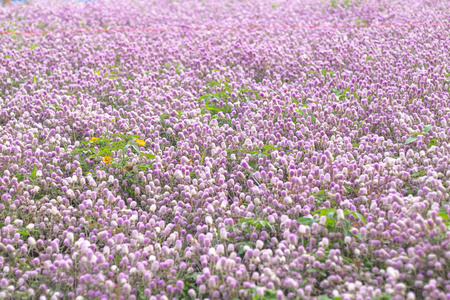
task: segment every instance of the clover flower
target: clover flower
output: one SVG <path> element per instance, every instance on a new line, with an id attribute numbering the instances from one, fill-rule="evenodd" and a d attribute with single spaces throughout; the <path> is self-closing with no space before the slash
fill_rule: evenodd
<path id="1" fill-rule="evenodd" d="M 180 299 L 186 297 L 216 299 L 318 299 L 325 297 L 348 299 L 447 299 L 450 291 L 446 265 L 450 265 L 449 144 L 450 69 L 448 13 L 447 1 L 405 0 L 380 1 L 312 0 L 272 3 L 246 0 L 206 1 L 186 0 L 175 8 L 171 0 L 163 0 L 153 7 L 143 0 L 129 2 L 93 1 L 85 5 L 44 0 L 0 8 L 0 204 L 0 298 L 137 299 Z"/>

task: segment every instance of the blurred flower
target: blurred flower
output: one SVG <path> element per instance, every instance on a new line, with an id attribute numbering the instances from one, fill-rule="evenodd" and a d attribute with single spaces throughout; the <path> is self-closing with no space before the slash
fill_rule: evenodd
<path id="1" fill-rule="evenodd" d="M 135 142 L 140 145 L 140 146 L 145 147 L 146 145 L 145 141 L 138 139 L 137 138 Z"/>

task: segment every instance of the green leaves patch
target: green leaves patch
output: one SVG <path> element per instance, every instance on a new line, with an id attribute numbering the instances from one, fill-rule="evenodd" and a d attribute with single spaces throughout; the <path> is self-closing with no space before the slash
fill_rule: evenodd
<path id="1" fill-rule="evenodd" d="M 335 89 L 331 89 L 332 92 L 337 96 L 339 100 L 343 99 L 348 91 L 351 89 L 349 88 L 347 88 L 343 91 L 342 91 Z"/>
<path id="2" fill-rule="evenodd" d="M 124 167 L 129 159 L 127 152 L 130 149 L 141 157 L 145 157 L 149 159 L 154 159 L 155 155 L 149 153 L 141 152 L 140 145 L 136 140 L 142 138 L 138 135 L 114 134 L 107 134 L 103 137 L 88 141 L 79 141 L 83 146 L 73 150 L 71 155 L 81 155 L 85 158 L 90 159 L 101 158 L 112 155 L 112 151 L 117 152 L 118 150 L 122 150 L 122 155 L 119 163 L 115 163 L 116 167 Z M 145 170 L 152 167 L 152 163 L 144 163 L 137 166 L 139 168 Z M 87 166 L 85 162 L 81 161 L 83 168 L 88 170 L 89 166 Z"/>
<path id="3" fill-rule="evenodd" d="M 264 228 L 269 228 L 272 232 L 273 230 L 273 226 L 267 220 L 261 219 L 257 217 L 244 217 L 246 218 L 241 218 L 239 221 L 239 223 L 242 227 L 251 226 L 258 230 Z"/>
<path id="4" fill-rule="evenodd" d="M 425 125 L 422 130 L 422 132 L 411 132 L 410 135 L 418 136 L 419 135 L 424 135 L 430 131 L 432 129 L 432 125 Z M 413 142 L 417 141 L 418 138 L 416 137 L 411 137 L 407 139 L 406 138 L 405 145 L 407 145 Z M 433 142 L 430 141 L 430 148 L 433 144 L 434 145 L 438 142 L 434 139 L 432 139 Z"/>
<path id="5" fill-rule="evenodd" d="M 208 112 L 214 115 L 222 111 L 225 114 L 231 112 L 231 106 L 227 105 L 229 100 L 233 101 L 236 100 L 232 98 L 232 90 L 230 87 L 229 78 L 225 78 L 225 80 L 211 81 L 205 85 L 208 88 L 221 87 L 222 85 L 224 90 L 213 93 L 207 93 L 203 95 L 197 99 L 198 102 L 205 101 L 204 108 L 202 108 L 202 113 Z M 237 89 L 237 98 L 242 98 L 247 101 L 251 99 L 246 95 L 249 93 L 253 94 L 256 99 L 260 99 L 259 94 L 255 91 L 247 88 Z M 219 107 L 215 104 L 211 104 L 212 100 L 225 101 L 225 107 Z"/>
<path id="6" fill-rule="evenodd" d="M 422 169 L 419 170 L 419 171 L 412 174 L 411 177 L 415 179 L 425 176 L 427 172 L 422 168 Z"/>
<path id="7" fill-rule="evenodd" d="M 345 235 L 352 235 L 356 237 L 361 240 L 361 236 L 357 234 L 355 235 L 351 234 L 350 231 L 352 225 L 348 219 L 341 220 L 341 223 L 337 219 L 337 210 L 333 208 L 323 208 L 325 209 L 320 209 L 313 212 L 312 215 L 318 215 L 319 217 L 315 219 L 307 218 L 300 218 L 296 221 L 303 225 L 311 226 L 315 223 L 319 223 L 322 216 L 326 217 L 325 227 L 331 232 L 335 232 L 341 229 L 343 230 Z M 345 216 L 351 214 L 357 219 L 364 224 L 367 224 L 364 216 L 356 212 L 348 210 L 349 209 L 344 209 L 343 212 Z"/>
<path id="8" fill-rule="evenodd" d="M 35 164 L 31 173 L 30 178 L 30 179 L 35 180 L 36 176 L 37 168 L 36 164 Z"/>

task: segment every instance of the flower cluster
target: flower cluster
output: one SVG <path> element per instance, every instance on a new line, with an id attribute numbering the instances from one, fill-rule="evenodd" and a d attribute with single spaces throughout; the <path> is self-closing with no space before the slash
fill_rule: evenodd
<path id="1" fill-rule="evenodd" d="M 0 299 L 449 299 L 450 293 L 450 231 L 449 227 L 450 149 L 450 74 L 448 1 L 398 0 L 266 1 L 143 1 L 58 2 L 42 1 L 0 7 Z"/>

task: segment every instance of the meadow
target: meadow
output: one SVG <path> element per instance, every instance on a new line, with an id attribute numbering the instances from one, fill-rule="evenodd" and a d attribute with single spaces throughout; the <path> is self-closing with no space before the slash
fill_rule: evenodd
<path id="1" fill-rule="evenodd" d="M 0 6 L 0 299 L 152 299 L 258 299 L 377 300 L 450 299 L 450 54 L 450 2 L 430 0 L 347 0 L 143 1 L 31 1 Z"/>

